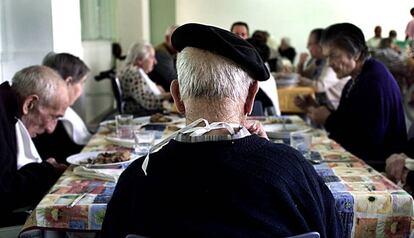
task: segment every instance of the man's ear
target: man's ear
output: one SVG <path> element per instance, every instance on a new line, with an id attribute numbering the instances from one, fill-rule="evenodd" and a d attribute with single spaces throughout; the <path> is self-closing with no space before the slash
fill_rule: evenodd
<path id="1" fill-rule="evenodd" d="M 180 93 L 179 88 L 178 80 L 173 80 L 170 86 L 170 91 L 173 98 L 173 99 L 178 111 L 182 114 L 186 113 L 185 112 L 185 107 L 183 102 L 182 102 Z"/>
<path id="2" fill-rule="evenodd" d="M 250 115 L 253 109 L 253 108 L 255 97 L 257 93 L 259 88 L 258 83 L 258 81 L 254 81 L 249 87 L 249 89 L 248 93 L 244 107 L 244 114 Z"/>
<path id="3" fill-rule="evenodd" d="M 71 84 L 73 79 L 71 76 L 69 76 L 65 79 L 64 80 L 67 84 Z"/>
<path id="4" fill-rule="evenodd" d="M 35 105 L 36 101 L 40 100 L 38 99 L 40 98 L 36 95 L 34 94 L 25 98 L 24 103 L 23 101 L 23 106 L 22 111 L 24 116 L 25 115 L 29 113 L 29 111 L 33 109 Z"/>

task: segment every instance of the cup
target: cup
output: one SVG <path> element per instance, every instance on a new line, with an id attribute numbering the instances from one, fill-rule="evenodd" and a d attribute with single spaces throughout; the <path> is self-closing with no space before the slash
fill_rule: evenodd
<path id="1" fill-rule="evenodd" d="M 155 138 L 155 134 L 154 131 L 140 130 L 135 130 L 134 133 L 134 152 L 139 155 L 142 155 L 147 154 L 150 150 L 154 143 Z"/>
<path id="2" fill-rule="evenodd" d="M 311 151 L 312 137 L 312 133 L 309 131 L 298 131 L 296 132 L 292 132 L 290 135 L 290 145 L 301 153 L 306 159 L 310 159 Z"/>
<path id="3" fill-rule="evenodd" d="M 116 134 L 118 138 L 127 139 L 132 139 L 133 137 L 132 129 L 133 115 L 127 114 L 119 114 L 121 115 L 116 115 L 115 119 L 116 127 Z"/>

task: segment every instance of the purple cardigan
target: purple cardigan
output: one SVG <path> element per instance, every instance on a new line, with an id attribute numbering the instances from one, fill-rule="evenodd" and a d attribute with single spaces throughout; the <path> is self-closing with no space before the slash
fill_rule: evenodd
<path id="1" fill-rule="evenodd" d="M 401 151 L 402 148 L 406 141 L 407 137 L 402 98 L 399 87 L 391 74 L 381 62 L 371 58 L 365 62 L 361 72 L 357 78 L 353 88 L 349 91 L 352 83 L 351 79 L 344 88 L 338 109 L 329 116 L 325 124 L 325 128 L 329 132 L 329 136 L 340 144 L 347 150 L 365 161 L 377 169 L 384 170 L 385 160 L 392 153 Z"/>

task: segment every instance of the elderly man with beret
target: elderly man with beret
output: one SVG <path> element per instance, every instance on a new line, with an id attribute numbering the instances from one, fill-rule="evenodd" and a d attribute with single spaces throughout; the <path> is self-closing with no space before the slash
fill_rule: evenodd
<path id="1" fill-rule="evenodd" d="M 172 81 L 171 90 L 177 109 L 185 114 L 187 126 L 179 131 L 166 145 L 156 152 L 139 159 L 130 165 L 121 176 L 108 206 L 102 229 L 102 237 L 124 237 L 129 234 L 153 237 L 284 237 L 314 231 L 319 232 L 322 237 L 341 237 L 341 227 L 332 194 L 309 163 L 297 151 L 286 145 L 273 143 L 267 140 L 265 133 L 260 125 L 247 119 L 251 111 L 258 86 L 258 81 L 266 80 L 270 75 L 253 46 L 230 32 L 211 26 L 196 24 L 187 24 L 177 28 L 172 37 L 172 44 L 179 52 L 177 60 L 178 81 Z"/>

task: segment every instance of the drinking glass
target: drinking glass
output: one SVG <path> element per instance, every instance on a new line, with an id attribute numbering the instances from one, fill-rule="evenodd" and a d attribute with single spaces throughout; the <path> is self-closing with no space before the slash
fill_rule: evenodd
<path id="1" fill-rule="evenodd" d="M 155 138 L 155 134 L 154 131 L 142 130 L 135 130 L 134 133 L 134 152 L 139 155 L 143 155 L 148 153 L 153 145 L 154 143 Z"/>
<path id="2" fill-rule="evenodd" d="M 290 142 L 291 146 L 300 152 L 306 159 L 310 159 L 311 149 L 312 137 L 312 133 L 309 131 L 299 131 L 295 132 L 290 133 Z"/>
<path id="3" fill-rule="evenodd" d="M 127 114 L 119 114 L 121 115 L 116 115 L 115 119 L 116 125 L 116 134 L 118 138 L 127 139 L 132 139 L 133 137 L 132 129 L 133 115 Z"/>

